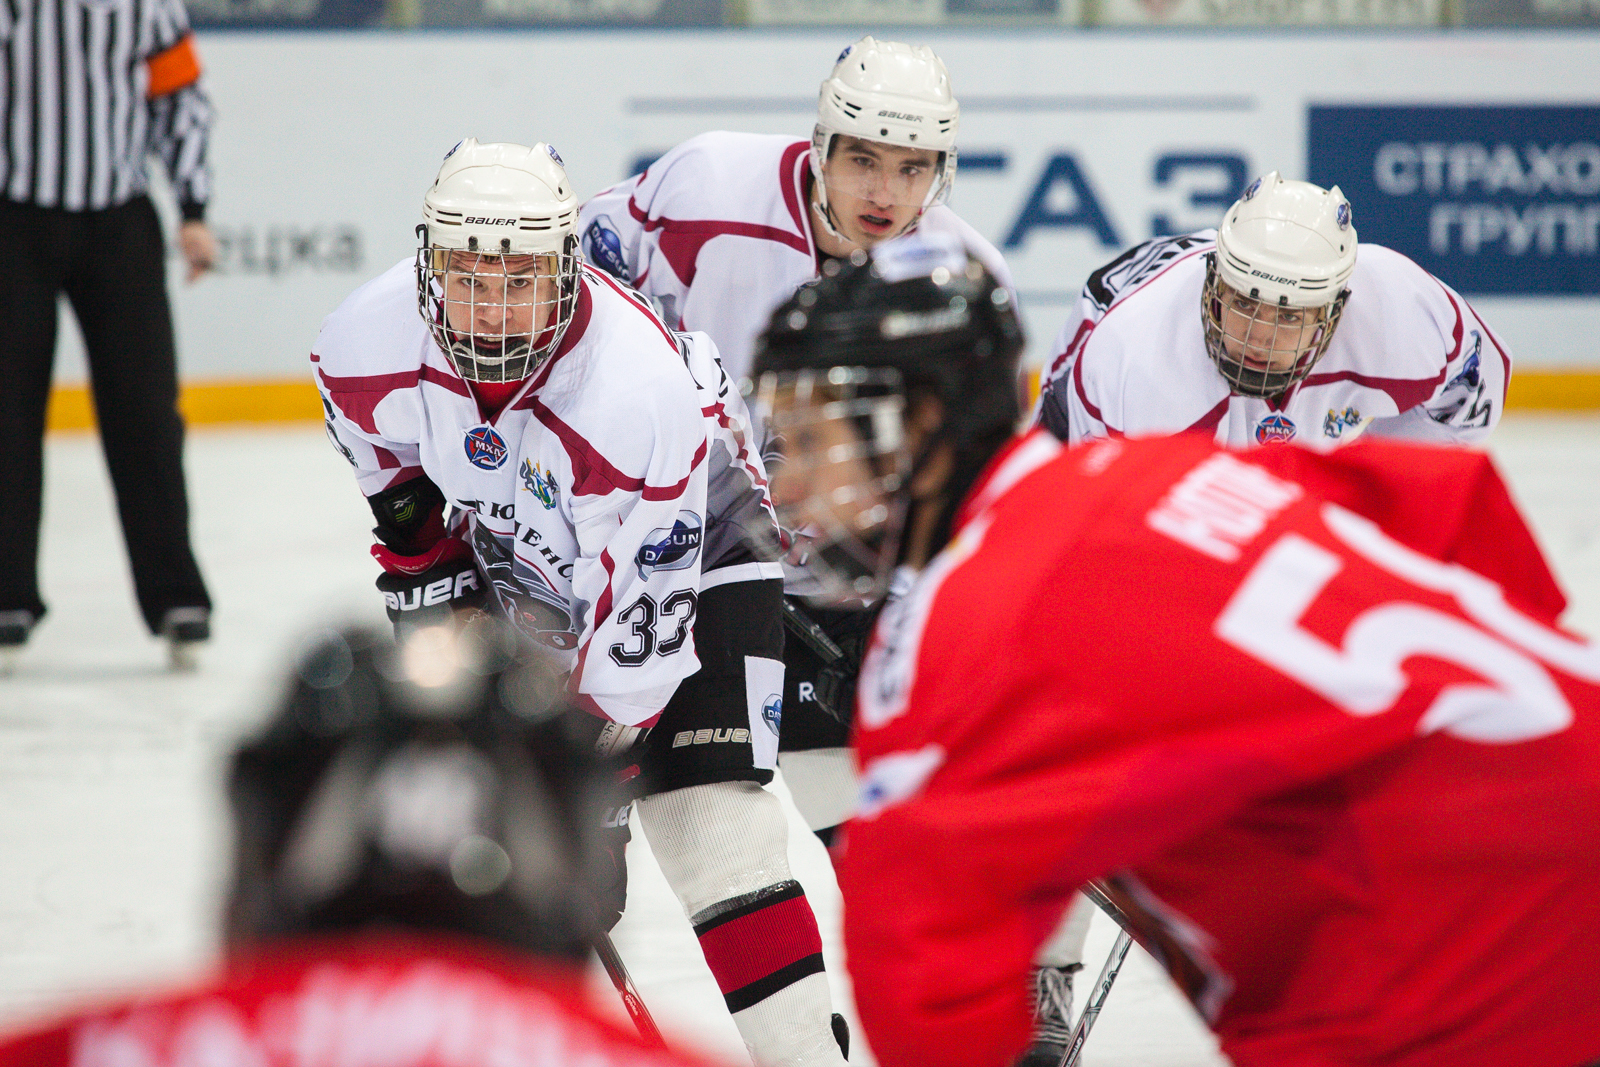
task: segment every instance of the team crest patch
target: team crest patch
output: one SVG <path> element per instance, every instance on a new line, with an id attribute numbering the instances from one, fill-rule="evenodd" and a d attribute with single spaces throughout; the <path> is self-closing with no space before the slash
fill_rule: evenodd
<path id="1" fill-rule="evenodd" d="M 641 578 L 647 580 L 656 570 L 677 570 L 689 568 L 697 559 L 703 536 L 703 527 L 700 519 L 694 512 L 680 510 L 672 528 L 658 528 L 652 531 L 637 553 L 636 562 Z"/>
<path id="2" fill-rule="evenodd" d="M 552 474 L 544 471 L 537 465 L 524 458 L 519 473 L 525 487 L 547 510 L 555 508 L 559 492 L 559 488 Z"/>
<path id="3" fill-rule="evenodd" d="M 469 461 L 476 467 L 486 470 L 496 470 L 504 465 L 508 456 L 508 449 L 502 437 L 490 426 L 480 426 L 467 431 L 464 438 L 464 448 Z"/>
<path id="4" fill-rule="evenodd" d="M 1345 430 L 1357 427 L 1362 423 L 1361 412 L 1352 406 L 1347 406 L 1341 413 L 1330 409 L 1325 417 L 1323 429 L 1326 437 L 1337 439 L 1341 437 Z"/>
<path id="5" fill-rule="evenodd" d="M 1256 427 L 1255 436 L 1258 444 L 1280 443 L 1290 441 L 1296 435 L 1296 428 L 1293 422 L 1284 415 L 1274 413 L 1263 418 Z"/>
<path id="6" fill-rule="evenodd" d="M 775 736 L 780 734 L 782 713 L 782 699 L 780 694 L 773 694 L 768 697 L 762 708 L 762 718 Z"/>

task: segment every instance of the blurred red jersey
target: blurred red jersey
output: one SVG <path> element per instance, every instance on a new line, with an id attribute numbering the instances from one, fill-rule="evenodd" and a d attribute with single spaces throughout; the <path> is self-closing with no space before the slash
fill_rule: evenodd
<path id="1" fill-rule="evenodd" d="M 453 938 L 392 936 L 284 942 L 235 960 L 215 982 L 182 993 L 140 999 L 96 1011 L 0 1043 L 0 1065 L 7 1067 L 418 1067 L 571 1067 L 696 1067 L 698 1060 L 646 1046 L 638 1036 L 603 1018 L 583 1001 L 581 976 L 482 945 Z"/>
<path id="2" fill-rule="evenodd" d="M 1565 601 L 1488 458 L 1473 452 L 1371 441 L 1325 455 L 1291 447 L 1228 454 L 1200 436 L 1102 442 L 1068 450 L 1034 433 L 999 457 L 964 508 L 957 537 L 881 620 L 860 680 L 857 717 L 864 800 L 840 855 L 848 955 L 865 1032 L 884 1067 L 998 1067 L 1011 1061 L 1029 1035 L 1025 989 L 1030 960 L 1081 882 L 1109 876 L 1149 946 L 1211 1023 L 1236 1067 L 1328 1067 L 1332 1065 L 1577 1067 L 1600 1059 L 1600 649 L 1555 627 Z"/>

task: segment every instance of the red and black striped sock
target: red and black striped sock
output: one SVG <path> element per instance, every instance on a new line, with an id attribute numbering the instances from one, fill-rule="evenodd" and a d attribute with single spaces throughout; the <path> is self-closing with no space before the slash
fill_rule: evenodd
<path id="1" fill-rule="evenodd" d="M 694 928 L 709 967 L 718 983 L 730 1013 L 736 1013 L 754 1005 L 811 974 L 824 972 L 819 930 L 800 883 L 790 879 L 714 905 L 695 916 Z"/>

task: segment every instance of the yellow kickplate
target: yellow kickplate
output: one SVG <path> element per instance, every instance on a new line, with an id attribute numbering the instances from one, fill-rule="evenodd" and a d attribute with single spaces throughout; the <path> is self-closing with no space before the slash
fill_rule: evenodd
<path id="1" fill-rule="evenodd" d="M 190 425 L 321 420 L 322 410 L 317 388 L 309 381 L 280 380 L 248 382 L 191 382 L 180 386 L 179 410 Z M 93 404 L 87 386 L 65 386 L 52 390 L 47 415 L 47 428 L 52 431 L 89 429 L 95 426 Z"/>

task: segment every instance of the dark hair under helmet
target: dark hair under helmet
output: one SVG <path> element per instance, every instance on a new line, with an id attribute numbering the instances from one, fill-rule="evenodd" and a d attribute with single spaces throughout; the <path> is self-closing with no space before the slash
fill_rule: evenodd
<path id="1" fill-rule="evenodd" d="M 228 910 L 228 939 L 239 943 L 297 933 L 341 931 L 379 926 L 450 931 L 485 938 L 541 954 L 580 958 L 596 929 L 589 877 L 605 869 L 589 827 L 599 828 L 610 782 L 587 746 L 570 734 L 559 678 L 538 652 L 499 622 L 482 617 L 454 635 L 447 627 L 421 630 L 400 646 L 369 630 L 326 631 L 306 643 L 282 707 L 261 736 L 237 752 L 228 782 L 237 835 L 236 877 Z"/>

